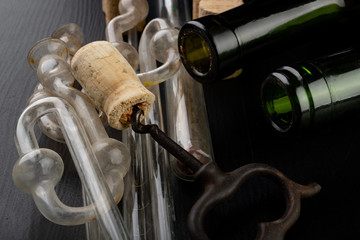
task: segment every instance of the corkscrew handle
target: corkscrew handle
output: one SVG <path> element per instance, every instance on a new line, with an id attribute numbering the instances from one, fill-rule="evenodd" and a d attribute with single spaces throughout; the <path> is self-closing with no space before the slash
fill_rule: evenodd
<path id="1" fill-rule="evenodd" d="M 204 191 L 200 198 L 193 206 L 189 214 L 188 221 L 188 228 L 193 239 L 209 239 L 205 232 L 203 225 L 206 214 L 213 208 L 220 203 L 230 199 L 242 185 L 246 181 L 257 176 L 264 176 L 270 178 L 276 183 L 280 185 L 283 191 L 287 206 L 285 212 L 281 218 L 272 222 L 260 223 L 256 240 L 282 240 L 286 232 L 296 221 L 300 214 L 301 197 L 309 197 L 319 192 L 321 187 L 316 182 L 305 186 L 296 183 L 288 178 L 278 170 L 268 165 L 258 163 L 248 164 L 228 173 L 221 171 L 214 162 L 210 162 L 202 167 L 195 175 L 195 180 L 200 181 L 204 186 Z"/>

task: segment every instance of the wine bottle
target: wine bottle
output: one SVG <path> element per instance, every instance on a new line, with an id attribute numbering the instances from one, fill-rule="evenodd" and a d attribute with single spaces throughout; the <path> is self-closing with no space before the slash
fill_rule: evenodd
<path id="1" fill-rule="evenodd" d="M 179 34 L 178 42 L 181 59 L 187 71 L 197 80 L 203 83 L 212 82 L 216 80 L 235 77 L 241 73 L 246 63 L 255 61 L 260 58 L 262 59 L 280 52 L 284 52 L 292 47 L 305 42 L 318 40 L 319 44 L 312 49 L 308 49 L 304 54 L 312 53 L 334 43 L 345 39 L 348 44 L 352 38 L 347 39 L 343 33 L 351 33 L 354 37 L 355 22 L 360 9 L 360 0 L 268 0 L 264 1 L 256 0 L 242 5 L 220 14 L 207 16 L 190 21 L 183 25 Z"/>
<path id="2" fill-rule="evenodd" d="M 347 50 L 325 57 L 319 58 L 315 60 L 281 67 L 269 75 L 262 84 L 261 91 L 262 106 L 266 116 L 270 121 L 272 126 L 277 130 L 284 133 L 297 132 L 301 129 L 306 129 L 336 118 L 346 112 L 360 108 L 360 53 L 355 50 Z"/>

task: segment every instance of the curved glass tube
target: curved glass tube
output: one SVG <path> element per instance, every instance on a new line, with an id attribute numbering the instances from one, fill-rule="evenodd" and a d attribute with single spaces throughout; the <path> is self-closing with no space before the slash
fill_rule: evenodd
<path id="1" fill-rule="evenodd" d="M 55 96 L 57 96 L 67 100 L 75 110 L 85 128 L 85 131 L 96 154 L 100 156 L 100 165 L 104 163 L 103 158 L 109 159 L 110 165 L 105 168 L 120 168 L 121 170 L 117 181 L 120 181 L 114 186 L 123 186 L 122 180 L 129 168 L 130 164 L 129 154 L 127 149 L 123 143 L 114 139 L 109 139 L 109 138 L 94 106 L 90 100 L 85 94 L 71 86 L 75 80 L 71 72 L 70 66 L 63 57 L 51 54 L 45 54 L 41 59 L 37 68 L 37 74 L 39 81 L 46 90 Z M 40 48 L 46 48 L 48 44 L 54 45 L 56 42 L 66 48 L 64 43 L 56 39 L 49 38 L 41 41 L 34 45 L 33 50 Z M 122 197 L 123 188 L 117 190 L 119 191 L 113 191 L 116 193 L 115 198 L 117 202 L 120 201 L 121 195 Z M 118 156 L 115 154 L 106 154 L 106 150 L 101 148 L 107 148 L 107 150 L 117 151 Z"/>
<path id="2" fill-rule="evenodd" d="M 63 41 L 66 45 L 69 50 L 70 58 L 71 59 L 76 52 L 80 49 L 84 40 L 84 34 L 81 28 L 81 27 L 76 24 L 72 23 L 70 23 L 60 27 L 53 32 L 51 36 L 53 38 L 59 39 Z"/>
<path id="3" fill-rule="evenodd" d="M 61 27 L 54 31 L 51 37 L 60 39 L 64 42 L 69 50 L 70 60 L 74 55 L 81 47 L 84 40 L 84 35 L 82 29 L 77 25 L 73 23 L 69 23 Z M 103 238 L 100 230 L 98 225 L 96 221 L 92 221 L 85 224 L 86 232 L 87 240 L 94 239 L 100 240 L 102 238 Z M 83 201 L 84 205 L 88 205 L 91 201 L 87 195 L 85 190 L 82 186 L 82 191 Z M 99 116 L 104 126 L 107 124 L 107 120 L 106 115 L 99 111 Z M 90 106 L 88 97 L 82 94 L 82 99 L 86 102 L 85 106 Z M 121 199 L 121 194 L 124 191 L 120 189 L 118 192 L 120 195 L 115 196 L 115 199 Z M 77 102 L 76 101 L 71 101 L 77 106 L 81 106 L 81 101 Z M 82 114 L 82 120 L 84 121 L 87 117 Z M 68 86 L 64 86 L 70 91 L 73 91 L 73 89 L 69 89 Z M 103 129 L 99 126 L 98 127 L 99 129 Z M 95 107 L 91 107 L 87 109 L 94 108 Z M 83 88 L 82 90 L 83 94 L 84 92 Z M 95 110 L 89 110 L 92 112 Z M 100 134 L 104 136 L 104 134 Z"/>
<path id="4" fill-rule="evenodd" d="M 70 23 L 60 27 L 53 32 L 51 36 L 54 38 L 60 39 L 62 41 L 66 44 L 69 54 L 65 54 L 66 59 L 69 63 L 72 57 L 81 46 L 84 40 L 84 35 L 81 27 L 74 23 Z M 55 117 L 50 114 L 42 117 L 39 121 L 38 125 L 40 129 L 45 135 L 54 140 L 58 142 L 65 143 L 64 137 L 63 136 L 59 125 L 56 121 Z M 43 88 L 42 84 L 38 84 L 35 88 L 33 95 L 28 100 L 28 105 L 37 100 L 49 96 L 53 96 L 50 92 Z M 29 65 L 33 68 L 38 65 L 34 58 L 28 55 Z M 41 59 L 35 59 L 38 61 Z"/>
<path id="5" fill-rule="evenodd" d="M 134 69 L 138 69 L 138 54 L 136 48 L 137 41 L 132 41 L 132 44 L 123 41 L 123 34 L 128 31 L 129 39 L 134 39 L 135 33 L 133 30 L 137 24 L 145 20 L 149 10 L 148 4 L 146 0 L 120 0 L 119 5 L 119 9 L 120 15 L 111 19 L 106 28 L 105 32 L 106 40 L 113 44 L 118 50 L 127 60 Z"/>
<path id="6" fill-rule="evenodd" d="M 149 9 L 148 4 L 146 0 L 121 0 L 119 3 L 119 11 L 121 14 L 111 20 L 106 27 L 105 33 L 107 41 L 111 42 L 123 42 L 123 34 L 127 31 L 135 27 L 137 24 L 145 19 L 148 13 Z"/>
<path id="7" fill-rule="evenodd" d="M 109 204 L 111 204 L 111 211 L 97 218 L 103 237 L 117 239 L 127 239 L 128 235 L 123 225 L 120 213 L 114 201 L 119 202 L 123 194 L 124 185 L 123 178 L 130 167 L 129 153 L 124 144 L 114 139 L 109 138 L 96 111 L 94 106 L 85 94 L 71 87 L 75 79 L 72 75 L 70 67 L 67 61 L 69 51 L 64 42 L 57 39 L 47 39 L 37 42 L 29 52 L 28 59 L 34 60 L 29 63 L 35 69 L 37 69 L 37 74 L 43 90 L 39 92 L 39 98 L 33 97 L 33 102 L 29 107 L 35 105 L 40 101 L 48 98 L 44 98 L 47 94 L 57 96 L 68 100 L 71 106 L 75 108 L 76 115 L 78 115 L 85 128 L 84 133 L 91 146 L 77 151 L 89 151 L 96 156 L 95 158 L 96 164 L 100 164 L 95 170 L 105 175 L 95 178 L 90 170 L 78 168 L 79 171 L 84 170 L 89 172 L 79 172 L 80 179 L 88 181 L 87 183 L 82 182 L 88 198 L 89 202 L 95 204 L 94 197 L 90 194 L 107 194 L 101 197 L 107 199 Z M 94 215 L 84 220 L 84 214 L 76 215 L 79 219 L 73 223 L 71 219 L 72 215 L 66 214 L 69 218 L 65 220 L 61 217 L 43 214 L 51 220 L 61 224 L 67 224 L 87 222 L 94 219 Z M 43 204 L 38 205 L 40 210 L 45 207 L 61 205 L 58 199 L 53 198 L 54 193 L 52 188 L 46 192 L 51 193 L 46 200 L 42 200 Z M 86 184 L 94 184 L 92 181 L 101 186 L 101 192 L 97 189 L 89 188 Z M 83 208 L 70 208 L 71 211 L 82 213 Z M 58 116 L 55 122 L 64 131 L 64 125 L 58 122 Z M 75 130 L 77 125 L 71 126 Z M 102 160 L 98 163 L 97 158 Z M 88 174 L 84 179 L 82 176 Z M 74 146 L 69 146 L 70 149 Z"/>
<path id="8" fill-rule="evenodd" d="M 123 41 L 123 36 L 124 32 L 128 31 L 130 43 L 136 46 L 137 42 L 134 39 L 134 31 L 132 31 L 137 24 L 145 19 L 149 10 L 147 1 L 141 0 L 129 1 L 131 0 L 123 0 L 119 2 L 119 11 L 121 14 L 110 21 L 106 28 L 106 40 L 112 43 L 122 54 L 128 61 L 133 68 L 136 69 L 139 62 L 139 57 L 135 48 L 128 43 Z M 137 75 L 143 83 L 145 87 L 156 85 L 168 79 L 178 71 L 180 67 L 180 58 L 178 54 L 177 46 L 165 46 L 161 45 L 165 41 L 159 40 L 153 43 L 155 46 L 153 48 L 156 58 L 162 58 L 167 57 L 163 60 L 163 64 L 159 67 L 152 68 L 148 71 L 142 71 Z M 177 31 L 173 27 L 170 31 Z"/>
<path id="9" fill-rule="evenodd" d="M 65 143 L 64 137 L 63 137 L 61 129 L 56 119 L 56 117 L 50 114 L 46 114 L 48 115 L 45 115 L 39 119 L 38 124 L 39 128 L 43 134 L 44 134 L 48 137 L 58 142 Z M 40 99 L 48 97 L 53 96 L 49 91 L 45 90 L 41 84 L 40 83 L 35 86 L 34 93 L 33 93 L 28 100 L 27 106 L 34 102 Z"/>
<path id="10" fill-rule="evenodd" d="M 72 225 L 81 224 L 93 220 L 95 216 L 100 225 L 104 235 L 113 239 L 127 239 L 126 232 L 123 228 L 119 211 L 109 190 L 89 140 L 75 110 L 68 103 L 61 99 L 56 97 L 48 97 L 37 101 L 27 107 L 19 118 L 15 136 L 15 141 L 20 157 L 16 163 L 13 170 L 13 178 L 16 185 L 22 190 L 26 192 L 31 193 L 37 206 L 44 216 L 50 220 L 59 224 L 68 225 Z M 54 114 L 63 130 L 63 134 L 68 145 L 80 178 L 93 205 L 82 207 L 69 207 L 62 203 L 57 196 L 54 188 L 60 179 L 63 171 L 63 165 L 60 155 L 49 149 L 40 149 L 35 136 L 33 127 L 38 119 L 49 113 Z"/>
<path id="11" fill-rule="evenodd" d="M 145 36 L 149 40 L 146 44 L 150 44 L 150 48 L 146 46 L 139 48 L 140 62 L 140 69 L 146 69 L 140 71 L 142 72 L 137 75 L 146 87 L 150 87 L 158 84 L 167 80 L 173 76 L 176 75 L 179 70 L 180 66 L 180 60 L 177 48 L 177 42 L 178 30 L 172 27 L 170 22 L 164 19 L 154 19 L 148 24 L 147 28 L 149 33 L 146 33 L 152 37 Z M 163 64 L 156 68 L 156 59 Z M 146 34 L 145 30 L 143 34 Z"/>

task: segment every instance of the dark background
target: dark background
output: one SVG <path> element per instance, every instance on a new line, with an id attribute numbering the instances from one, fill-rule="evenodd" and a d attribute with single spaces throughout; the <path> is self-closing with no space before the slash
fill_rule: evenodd
<path id="1" fill-rule="evenodd" d="M 258 96 L 260 82 L 272 68 L 269 64 L 272 60 L 291 61 L 295 60 L 302 47 L 296 51 L 268 59 L 264 59 L 249 67 L 247 72 L 239 79 L 221 82 L 204 87 L 213 146 L 216 160 L 221 169 L 228 172 L 248 163 L 260 162 L 268 164 L 278 169 L 293 180 L 303 184 L 318 182 L 322 187 L 321 192 L 316 196 L 303 200 L 300 218 L 288 232 L 285 239 L 353 239 L 360 235 L 359 221 L 360 212 L 359 201 L 359 171 L 360 139 L 359 114 L 355 113 L 342 118 L 330 125 L 299 136 L 284 137 L 277 134 L 269 126 L 263 117 Z M 13 138 L 17 120 L 26 105 L 27 100 L 32 93 L 37 82 L 35 73 L 28 65 L 26 59 L 27 52 L 36 41 L 49 36 L 58 27 L 71 21 L 81 26 L 85 34 L 85 42 L 104 39 L 105 23 L 100 0 L 0 0 L 0 131 L 1 135 L 0 156 L 0 239 L 85 239 L 85 230 L 83 226 L 66 227 L 54 224 L 45 219 L 38 211 L 30 195 L 22 192 L 15 187 L 11 177 L 12 168 L 18 157 Z M 247 182 L 233 199 L 221 205 L 211 212 L 207 224 L 208 232 L 213 239 L 255 239 L 257 222 L 274 220 L 281 217 L 285 207 L 280 188 L 269 180 L 259 177 Z M 66 203 L 76 206 L 81 205 L 81 194 L 79 181 L 66 146 L 55 142 L 38 133 L 40 146 L 54 149 L 63 157 L 65 164 L 65 173 L 57 189 L 60 199 Z M 189 239 L 186 228 L 186 217 L 192 205 L 201 192 L 201 187 L 194 183 L 189 183 L 174 179 L 173 183 L 177 221 L 175 225 L 177 239 Z"/>

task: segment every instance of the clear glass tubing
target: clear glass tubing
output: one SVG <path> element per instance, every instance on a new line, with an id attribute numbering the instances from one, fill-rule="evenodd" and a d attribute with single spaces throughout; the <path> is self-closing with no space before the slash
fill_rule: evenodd
<path id="1" fill-rule="evenodd" d="M 51 37 L 59 39 L 63 41 L 66 45 L 68 49 L 69 53 L 67 61 L 70 62 L 71 58 L 82 45 L 84 39 L 84 35 L 81 27 L 74 23 L 70 23 L 62 26 L 57 29 L 52 33 Z M 41 131 L 47 136 L 55 141 L 64 143 L 65 141 L 62 132 L 58 123 L 57 122 L 55 117 L 50 114 L 47 114 L 39 119 L 38 125 Z M 45 88 L 39 83 L 35 88 L 33 95 L 28 99 L 28 105 L 35 101 L 45 97 L 54 96 L 52 93 Z M 31 65 L 32 63 L 36 64 L 33 59 L 29 58 L 28 61 Z M 73 81 L 69 81 L 69 85 L 73 84 Z"/>
<path id="2" fill-rule="evenodd" d="M 115 42 L 119 42 L 119 43 L 123 42 L 123 34 L 127 31 L 135 27 L 136 25 L 144 20 L 148 14 L 149 8 L 148 4 L 146 0 L 120 0 L 118 6 L 120 15 L 111 19 L 106 27 L 105 34 L 107 41 L 111 42 L 111 43 Z"/>
<path id="3" fill-rule="evenodd" d="M 51 221 L 63 225 L 75 225 L 84 223 L 96 219 L 100 224 L 103 234 L 112 239 L 126 239 L 126 232 L 122 228 L 121 219 L 116 212 L 119 211 L 103 178 L 114 178 L 115 174 L 110 171 L 103 174 L 98 163 L 97 158 L 87 137 L 84 128 L 79 119 L 75 111 L 65 100 L 54 97 L 48 97 L 35 102 L 26 108 L 20 117 L 17 127 L 15 139 L 20 158 L 15 164 L 13 171 L 13 178 L 17 187 L 23 191 L 32 194 L 34 200 L 38 208 L 43 215 Z M 63 172 L 63 163 L 61 157 L 55 152 L 49 149 L 40 149 L 33 132 L 33 126 L 43 114 L 51 113 L 56 115 L 58 121 L 62 126 L 64 130 L 63 132 L 75 165 L 78 171 L 79 175 L 88 195 L 94 204 L 82 207 L 71 207 L 64 204 L 60 201 L 54 189 L 61 177 Z"/>
<path id="4" fill-rule="evenodd" d="M 46 39 L 39 42 L 30 50 L 28 58 L 31 66 L 38 70 L 37 74 L 40 82 L 50 93 L 59 97 L 47 97 L 35 101 L 26 108 L 19 120 L 15 137 L 20 157 L 14 167 L 13 176 L 16 185 L 21 189 L 32 194 L 39 209 L 48 219 L 56 223 L 66 225 L 73 225 L 80 224 L 96 219 L 99 225 L 104 238 L 117 239 L 129 239 L 128 234 L 124 227 L 122 218 L 116 204 L 121 199 L 123 192 L 123 178 L 130 166 L 129 153 L 123 143 L 108 137 L 93 105 L 83 93 L 71 87 L 74 80 L 68 63 L 69 51 L 64 42 L 57 39 Z M 36 179 L 31 171 L 23 173 L 24 164 L 35 171 L 46 174 L 48 166 L 40 163 L 48 159 L 47 154 L 50 150 L 44 150 L 39 148 L 33 133 L 33 127 L 36 121 L 46 114 L 53 114 L 61 128 L 63 135 L 68 146 L 81 180 L 91 204 L 87 206 L 75 208 L 67 206 L 60 202 L 53 188 L 60 178 L 49 181 L 42 178 Z M 59 170 L 57 176 L 62 174 L 61 165 L 61 158 L 51 153 L 51 157 L 57 159 L 53 164 Z"/>
<path id="5" fill-rule="evenodd" d="M 150 9 L 146 0 L 123 0 L 119 2 L 119 9 L 120 15 L 112 19 L 107 26 L 105 32 L 106 40 L 113 44 L 128 61 L 132 67 L 137 71 L 139 63 L 139 58 L 137 50 L 129 43 L 123 41 L 123 34 L 127 31 L 129 31 L 129 39 L 131 39 L 131 34 L 136 25 L 145 19 Z M 141 71 L 138 76 L 146 88 L 165 81 L 178 72 L 180 65 L 180 58 L 178 53 L 177 46 L 171 46 L 169 49 L 167 45 L 161 45 L 165 42 L 160 41 L 152 42 L 150 48 L 152 48 L 155 55 L 155 59 L 162 59 L 162 65 L 151 69 L 147 71 Z"/>
<path id="6" fill-rule="evenodd" d="M 56 38 L 62 40 L 66 45 L 69 50 L 69 63 L 76 51 L 81 47 L 84 40 L 84 35 L 81 27 L 74 23 L 70 23 L 62 26 L 55 30 L 51 36 L 52 38 Z M 61 143 L 65 143 L 61 128 L 58 123 L 55 117 L 51 114 L 47 114 L 40 118 L 37 124 L 42 132 L 50 138 Z M 86 235 L 88 240 L 94 239 L 98 240 L 102 238 L 100 230 L 98 225 L 96 221 L 92 221 L 85 224 L 86 230 Z M 36 87 L 33 94 L 28 101 L 28 105 L 36 100 L 54 95 L 39 83 Z M 87 196 L 84 187 L 82 189 L 83 201 L 84 205 L 88 205 L 92 201 Z M 105 115 L 100 110 L 99 116 L 105 126 L 107 124 L 107 120 Z M 73 85 L 73 80 L 71 77 L 70 81 L 66 84 Z M 85 104 L 89 106 L 89 101 L 86 99 Z M 81 106 L 81 102 L 77 101 L 77 105 Z M 84 94 L 82 97 L 88 98 Z"/>
<path id="7" fill-rule="evenodd" d="M 148 48 L 152 50 L 150 57 L 155 59 L 163 64 L 159 67 L 149 67 L 144 71 L 142 71 L 137 75 L 146 87 L 150 87 L 165 81 L 165 89 L 168 129 L 169 134 L 176 142 L 180 144 L 203 162 L 213 161 L 214 157 L 211 142 L 211 137 L 208 123 L 206 107 L 204 99 L 203 90 L 201 84 L 197 84 L 184 70 L 178 71 L 181 65 L 179 61 L 179 56 L 177 48 L 164 42 L 164 36 L 169 35 L 169 31 L 176 31 L 172 26 L 156 34 L 148 44 Z M 185 180 L 193 180 L 193 174 L 178 161 L 171 156 L 171 164 L 177 176 Z M 137 68 L 136 64 L 138 60 L 137 51 L 133 48 L 133 53 L 126 48 L 122 49 L 118 47 L 118 49 L 127 59 L 136 70 Z M 159 6 L 172 6 L 175 4 L 164 1 L 160 1 Z M 127 45 L 125 43 L 117 42 L 115 46 Z M 109 24 L 106 31 L 109 31 L 114 28 Z M 125 14 L 124 9 L 119 8 L 120 12 Z M 123 37 L 118 37 L 116 41 L 121 41 Z M 107 40 L 112 41 L 108 33 Z M 169 18 L 174 19 L 174 15 Z M 133 23 L 133 28 L 137 23 Z M 124 31 L 119 31 L 118 35 Z M 142 62 L 147 63 L 147 61 Z"/>
<path id="8" fill-rule="evenodd" d="M 126 179 L 126 191 L 124 195 L 123 205 L 124 217 L 134 239 L 174 239 L 173 226 L 174 217 L 173 203 L 170 190 L 170 169 L 167 155 L 162 147 L 160 146 L 148 136 L 139 135 L 131 130 L 123 130 L 123 140 L 129 146 L 132 157 L 132 170 Z M 134 1 L 124 0 L 119 2 L 119 11 L 121 15 L 110 21 L 106 29 L 106 39 L 113 44 L 136 71 L 140 62 L 140 71 L 137 75 L 145 86 L 156 95 L 156 100 L 151 112 L 145 121 L 157 124 L 163 129 L 163 119 L 159 88 L 158 84 L 177 74 L 180 66 L 180 61 L 177 49 L 177 31 L 165 20 L 149 23 L 142 34 L 139 48 L 140 54 L 136 52 L 137 40 L 134 28 L 145 11 L 141 8 L 148 8 L 146 1 Z M 124 28 L 128 30 L 128 43 L 123 41 Z M 156 67 L 156 59 L 160 59 L 164 63 L 160 67 Z M 130 12 L 134 20 L 130 24 L 127 17 Z M 155 37 L 158 30 L 167 29 Z M 124 5 L 130 6 L 124 9 Z"/>
<path id="9" fill-rule="evenodd" d="M 162 93 L 165 97 L 166 116 L 167 128 L 167 133 L 171 138 L 203 163 L 214 161 L 214 156 L 206 106 L 202 85 L 195 81 L 187 72 L 182 66 L 176 75 L 164 82 L 164 87 Z M 157 6 L 159 14 L 164 14 L 159 17 L 168 17 L 173 24 L 177 27 L 181 27 L 185 21 L 190 21 L 191 12 L 191 8 L 186 7 L 186 1 L 176 0 L 157 0 L 152 3 L 152 6 Z M 170 160 L 171 166 L 177 177 L 187 181 L 193 181 L 194 177 L 192 172 L 170 154 Z M 182 11 L 179 7 L 184 6 Z M 161 62 L 162 59 L 157 60 Z"/>
<path id="10" fill-rule="evenodd" d="M 133 176 L 126 178 L 125 182 L 127 194 L 124 194 L 123 208 L 125 221 L 132 229 L 133 239 L 174 239 L 174 225 L 175 217 L 172 197 L 170 189 L 170 169 L 167 152 L 148 135 L 140 135 L 130 130 L 124 132 L 123 139 L 127 139 L 128 144 L 131 148 L 133 164 L 132 170 Z M 139 45 L 139 50 L 140 72 L 138 76 L 144 73 L 146 74 L 157 68 L 156 60 L 153 46 L 160 45 L 164 47 L 162 51 L 157 52 L 158 57 L 161 53 L 162 60 L 166 59 L 167 52 L 168 54 L 176 53 L 177 32 L 167 20 L 163 19 L 155 19 L 147 24 L 142 34 Z M 144 121 L 147 123 L 157 124 L 161 129 L 164 129 L 162 107 L 159 87 L 157 84 L 147 88 L 157 97 L 151 111 Z M 176 71 L 171 75 L 176 75 Z M 169 48 L 171 52 L 167 51 Z"/>
<path id="11" fill-rule="evenodd" d="M 166 81 L 164 90 L 167 119 L 167 132 L 170 137 L 196 158 L 204 164 L 211 161 L 214 161 L 214 156 L 206 106 L 202 85 L 194 80 L 182 66 L 176 78 Z M 186 181 L 194 181 L 194 172 L 193 172 L 170 154 L 170 164 L 176 176 Z"/>
<path id="12" fill-rule="evenodd" d="M 162 147 L 155 142 L 148 136 L 139 135 L 130 130 L 123 130 L 123 139 L 129 147 L 132 155 L 132 171 L 125 180 L 126 188 L 123 203 L 124 218 L 128 228 L 131 229 L 131 234 L 134 239 L 174 239 L 173 225 L 174 217 L 173 203 L 170 191 L 170 170 L 167 155 Z M 160 39 L 154 42 L 152 38 L 159 29 L 153 27 L 157 24 L 149 23 L 145 29 L 140 42 L 140 60 L 135 48 L 137 44 L 137 39 L 132 37 L 135 29 L 129 27 L 128 36 L 129 43 L 122 42 L 123 38 L 119 35 L 123 34 L 123 29 L 116 32 L 117 37 L 116 41 L 111 37 L 116 35 L 106 34 L 107 38 L 124 56 L 136 71 L 140 61 L 140 71 L 137 75 L 146 87 L 156 95 L 156 101 L 151 112 L 145 121 L 155 123 L 163 127 L 160 97 L 157 84 L 176 74 L 180 66 L 176 43 L 177 38 L 172 37 L 164 39 Z M 161 49 L 165 51 L 157 51 L 158 56 L 155 58 L 148 50 L 157 48 L 152 47 L 148 48 L 149 44 L 160 46 L 170 46 L 166 40 L 172 40 L 171 49 Z M 124 19 L 127 13 L 121 6 L 121 1 L 119 7 L 120 16 L 111 21 L 107 27 L 107 33 L 113 28 L 112 23 Z M 157 68 L 156 63 L 156 58 L 160 58 L 164 59 L 166 57 L 166 63 Z M 132 22 L 131 27 L 135 27 L 136 22 Z M 141 4 L 136 4 L 137 8 L 141 8 Z M 135 44 L 134 48 L 129 44 Z M 128 8 L 130 11 L 135 8 Z M 168 31 L 174 31 L 172 28 Z M 125 24 L 119 23 L 120 26 Z"/>
<path id="13" fill-rule="evenodd" d="M 127 60 L 130 64 L 135 70 L 138 68 L 139 60 L 137 51 L 135 47 L 131 44 L 124 41 L 123 38 L 123 33 L 127 32 L 131 35 L 132 31 L 136 26 L 136 25 L 145 20 L 149 10 L 148 2 L 145 0 L 120 0 L 118 7 L 120 14 L 109 21 L 107 25 L 105 30 L 105 34 L 106 40 L 113 44 L 118 50 Z M 136 43 L 136 41 L 132 43 Z"/>

